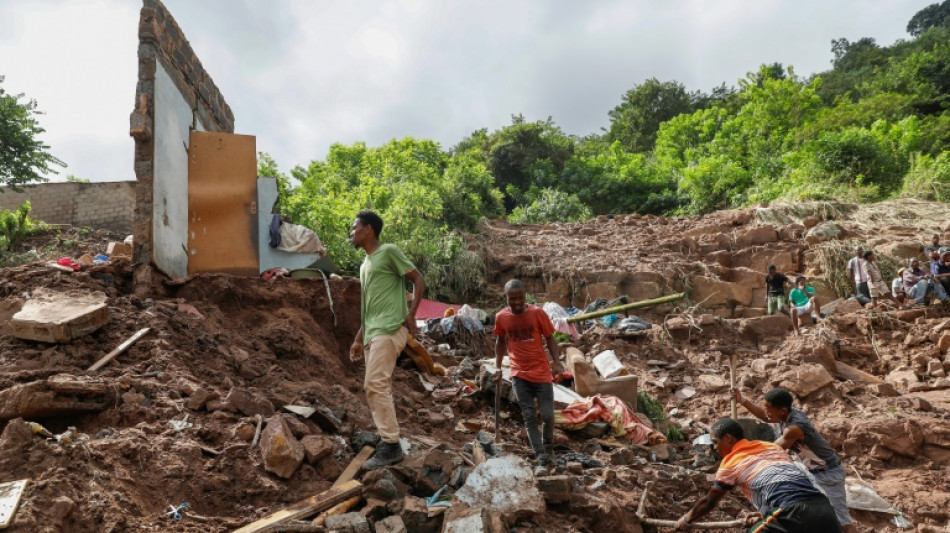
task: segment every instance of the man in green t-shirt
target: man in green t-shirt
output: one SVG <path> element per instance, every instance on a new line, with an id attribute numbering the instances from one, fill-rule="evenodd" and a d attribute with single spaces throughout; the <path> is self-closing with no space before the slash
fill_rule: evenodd
<path id="1" fill-rule="evenodd" d="M 791 312 L 792 322 L 796 335 L 800 335 L 800 325 L 801 317 L 810 314 L 813 321 L 817 322 L 820 316 L 820 304 L 815 294 L 815 289 L 811 286 L 807 286 L 807 279 L 803 276 L 797 276 L 795 286 L 789 293 L 789 299 L 792 305 Z"/>
<path id="2" fill-rule="evenodd" d="M 392 376 L 398 356 L 405 346 L 408 338 L 416 330 L 415 317 L 425 289 L 424 278 L 398 247 L 392 244 L 381 244 L 378 239 L 383 227 L 383 220 L 374 211 L 364 210 L 358 213 L 352 224 L 349 239 L 354 247 L 363 249 L 367 254 L 360 268 L 361 296 L 361 326 L 350 349 L 350 359 L 356 364 L 366 356 L 366 368 L 364 388 L 373 419 L 381 439 L 374 456 L 363 465 L 370 470 L 400 462 L 404 456 L 399 440 L 399 428 L 392 395 Z M 407 307 L 404 280 L 409 280 L 414 288 L 411 305 Z"/>

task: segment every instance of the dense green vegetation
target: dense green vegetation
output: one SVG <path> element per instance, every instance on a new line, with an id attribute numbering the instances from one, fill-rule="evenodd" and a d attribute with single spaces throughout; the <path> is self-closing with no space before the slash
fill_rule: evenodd
<path id="1" fill-rule="evenodd" d="M 17 191 L 21 190 L 18 186 L 38 182 L 46 181 L 45 174 L 56 173 L 53 167 L 66 165 L 48 152 L 49 147 L 37 138 L 46 130 L 40 127 L 36 117 L 42 114 L 37 108 L 37 103 L 33 100 L 27 100 L 23 94 L 9 94 L 0 85 L 0 186 L 8 186 Z M 0 84 L 4 83 L 4 77 L 0 75 Z"/>
<path id="2" fill-rule="evenodd" d="M 778 63 L 763 65 L 731 86 L 722 85 L 708 92 L 689 90 L 679 82 L 649 79 L 627 91 L 607 116 L 609 123 L 602 134 L 581 137 L 564 132 L 552 119 L 532 122 L 519 115 L 498 131 L 477 130 L 447 150 L 432 140 L 405 138 L 378 147 L 333 145 L 324 160 L 297 167 L 284 177 L 271 157 L 261 154 L 261 174 L 280 178 L 283 212 L 317 231 L 341 267 L 353 272 L 361 256 L 346 243 L 348 225 L 359 208 L 375 208 L 387 223 L 382 240 L 399 243 L 426 274 L 436 295 L 458 301 L 471 296 L 479 287 L 459 281 L 481 269 L 479 260 L 463 248 L 460 234 L 475 230 L 482 219 L 506 217 L 513 222 L 571 221 L 611 213 L 696 214 L 761 202 L 835 199 L 862 202 L 907 195 L 950 201 L 950 27 L 950 0 L 918 12 L 906 26 L 911 38 L 882 47 L 871 38 L 832 41 L 832 69 L 806 78 Z"/>

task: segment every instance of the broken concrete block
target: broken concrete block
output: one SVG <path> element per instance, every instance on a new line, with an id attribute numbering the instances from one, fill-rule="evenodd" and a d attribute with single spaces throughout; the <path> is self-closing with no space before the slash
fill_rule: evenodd
<path id="1" fill-rule="evenodd" d="M 364 476 L 361 482 L 363 483 L 363 490 L 362 494 L 365 499 L 376 499 L 386 501 L 390 501 L 402 499 L 409 491 L 409 487 L 397 479 L 390 470 L 385 468 L 371 471 Z"/>
<path id="2" fill-rule="evenodd" d="M 545 476 L 537 478 L 537 485 L 538 489 L 543 495 L 546 502 L 550 504 L 559 504 L 569 502 L 571 498 L 571 476 L 561 475 Z"/>
<path id="3" fill-rule="evenodd" d="M 537 488 L 532 468 L 525 460 L 514 456 L 505 456 L 490 459 L 476 467 L 468 477 L 464 485 L 456 494 L 458 500 L 474 508 L 495 511 L 521 518 L 527 518 L 545 511 L 544 500 Z"/>
<path id="4" fill-rule="evenodd" d="M 267 417 L 272 416 L 275 412 L 273 404 L 268 400 L 253 393 L 246 389 L 234 387 L 230 390 L 226 399 L 228 403 L 240 412 L 247 416 L 254 416 L 258 414 Z"/>
<path id="5" fill-rule="evenodd" d="M 397 514 L 386 518 L 375 523 L 375 533 L 409 533 L 401 518 Z"/>
<path id="6" fill-rule="evenodd" d="M 700 387 L 704 390 L 711 393 L 720 392 L 729 388 L 729 382 L 720 376 L 716 375 L 703 374 L 698 377 L 697 381 Z"/>
<path id="7" fill-rule="evenodd" d="M 896 397 L 901 395 L 895 388 L 893 384 L 887 382 L 875 384 L 870 386 L 870 390 L 876 394 L 887 397 Z"/>
<path id="8" fill-rule="evenodd" d="M 303 446 L 307 463 L 313 465 L 325 457 L 333 453 L 336 448 L 335 442 L 330 438 L 323 435 L 306 435 L 300 441 Z"/>
<path id="9" fill-rule="evenodd" d="M 10 334 L 16 338 L 52 343 L 65 343 L 93 332 L 109 322 L 109 311 L 106 301 L 106 295 L 100 292 L 88 293 L 74 292 L 60 293 L 39 289 L 33 293 L 33 298 L 25 303 L 22 309 L 14 315 L 9 323 Z"/>
<path id="10" fill-rule="evenodd" d="M 493 533 L 492 529 L 491 518 L 488 511 L 484 509 L 473 508 L 463 504 L 456 504 L 446 511 L 442 533 Z"/>
<path id="11" fill-rule="evenodd" d="M 351 512 L 338 515 L 332 515 L 327 517 L 324 525 L 326 530 L 331 531 L 337 531 L 341 533 L 371 533 L 370 525 L 365 517 L 358 512 Z"/>
<path id="12" fill-rule="evenodd" d="M 304 460 L 305 454 L 303 446 L 293 435 L 282 416 L 275 416 L 270 418 L 261 436 L 261 448 L 264 464 L 266 470 L 286 479 L 290 478 Z"/>
<path id="13" fill-rule="evenodd" d="M 120 256 L 131 257 L 132 253 L 132 245 L 113 241 L 108 244 L 107 249 L 106 255 L 111 257 Z"/>

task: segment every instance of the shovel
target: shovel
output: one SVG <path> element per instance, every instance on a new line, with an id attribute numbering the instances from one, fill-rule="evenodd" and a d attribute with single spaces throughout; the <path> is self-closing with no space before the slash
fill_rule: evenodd
<path id="1" fill-rule="evenodd" d="M 500 388 L 501 382 L 500 380 L 496 382 L 494 406 L 495 413 L 494 414 L 495 419 L 494 442 L 497 443 L 499 442 L 500 408 L 501 400 L 500 392 Z"/>

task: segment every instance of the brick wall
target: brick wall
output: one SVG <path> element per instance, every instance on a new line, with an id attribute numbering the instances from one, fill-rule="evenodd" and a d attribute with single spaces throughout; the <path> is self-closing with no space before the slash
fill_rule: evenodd
<path id="1" fill-rule="evenodd" d="M 213 81 L 200 62 L 177 23 L 163 4 L 157 0 L 144 0 L 139 22 L 138 77 L 134 109 L 130 117 L 130 135 L 135 139 L 135 160 L 134 167 L 137 181 L 133 219 L 135 278 L 137 292 L 144 293 L 160 289 L 153 263 L 153 217 L 155 140 L 153 135 L 155 120 L 155 78 L 158 63 L 168 73 L 187 104 L 192 108 L 194 117 L 209 131 L 233 133 L 234 123 L 233 113 Z"/>
<path id="2" fill-rule="evenodd" d="M 22 188 L 23 192 L 19 193 L 0 187 L 0 208 L 13 210 L 27 200 L 31 201 L 31 217 L 52 224 L 69 224 L 75 226 L 87 226 L 97 229 L 106 229 L 119 233 L 131 233 L 133 212 L 135 200 L 135 182 L 64 183 L 46 183 Z"/>

